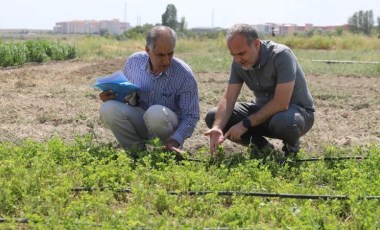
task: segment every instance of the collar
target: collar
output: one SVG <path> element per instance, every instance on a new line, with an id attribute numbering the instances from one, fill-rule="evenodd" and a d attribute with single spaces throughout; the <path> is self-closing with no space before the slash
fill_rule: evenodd
<path id="1" fill-rule="evenodd" d="M 261 68 L 261 66 L 265 65 L 268 59 L 268 45 L 269 41 L 261 41 L 260 39 L 260 53 L 259 64 L 257 65 L 252 66 L 249 70 L 256 70 Z"/>
<path id="2" fill-rule="evenodd" d="M 268 60 L 269 54 L 268 49 L 269 51 L 268 45 L 269 41 L 260 41 L 260 58 L 259 65 L 255 67 L 257 68 L 255 69 L 257 69 L 266 64 L 267 60 Z"/>
<path id="3" fill-rule="evenodd" d="M 141 68 L 142 69 L 148 73 L 152 75 L 156 78 L 158 78 L 162 76 L 167 76 L 168 74 L 169 68 L 167 71 L 163 72 L 162 72 L 157 75 L 152 72 L 150 68 L 149 55 L 146 55 L 145 65 L 142 65 L 140 66 Z"/>

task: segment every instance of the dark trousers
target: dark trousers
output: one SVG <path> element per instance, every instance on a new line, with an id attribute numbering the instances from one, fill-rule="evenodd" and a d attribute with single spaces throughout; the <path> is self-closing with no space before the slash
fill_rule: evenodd
<path id="1" fill-rule="evenodd" d="M 282 140 L 285 145 L 299 146 L 298 144 L 300 137 L 308 132 L 314 124 L 314 110 L 303 108 L 297 105 L 291 104 L 288 109 L 288 110 L 277 113 L 265 122 L 251 128 L 241 136 L 241 140 L 239 143 L 244 145 L 255 144 L 259 149 L 265 146 L 268 142 L 265 137 L 273 138 Z M 257 112 L 260 108 L 253 103 L 236 103 L 232 115 L 224 128 L 223 133 L 225 133 L 234 125 L 238 123 L 248 116 Z M 210 109 L 205 117 L 205 121 L 208 127 L 211 128 L 214 121 L 217 108 Z"/>

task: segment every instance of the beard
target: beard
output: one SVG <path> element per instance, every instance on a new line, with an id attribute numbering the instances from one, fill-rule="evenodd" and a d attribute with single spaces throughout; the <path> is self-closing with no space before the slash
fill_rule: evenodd
<path id="1" fill-rule="evenodd" d="M 247 66 L 241 65 L 242 69 L 245 70 L 251 70 L 255 67 L 251 66 Z"/>

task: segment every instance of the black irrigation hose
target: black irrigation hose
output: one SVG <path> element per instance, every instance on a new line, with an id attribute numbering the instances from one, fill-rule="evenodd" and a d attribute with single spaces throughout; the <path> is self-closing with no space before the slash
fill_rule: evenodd
<path id="1" fill-rule="evenodd" d="M 95 188 L 89 187 L 75 187 L 70 190 L 70 191 L 75 192 L 79 192 L 84 191 L 91 192 L 96 190 Z M 122 188 L 120 189 L 113 190 L 116 192 L 119 193 L 132 193 L 131 189 L 127 188 Z M 101 188 L 98 190 L 102 191 L 106 190 L 105 188 Z"/>
<path id="2" fill-rule="evenodd" d="M 168 194 L 171 195 L 187 195 L 191 196 L 200 195 L 205 195 L 215 193 L 221 196 L 230 196 L 234 195 L 243 196 L 268 197 L 284 198 L 305 199 L 314 199 L 325 200 L 332 199 L 343 200 L 347 200 L 351 198 L 346 195 L 322 195 L 300 194 L 286 194 L 276 193 L 254 192 L 228 191 L 189 191 L 181 192 L 169 191 Z M 76 187 L 70 190 L 77 192 L 83 191 L 95 191 L 95 189 L 90 187 Z M 371 200 L 376 199 L 380 200 L 380 196 L 364 196 L 362 197 L 357 197 L 358 200 L 365 199 Z M 118 189 L 114 190 L 115 192 L 120 193 L 132 193 L 132 190 L 128 188 Z M 105 190 L 102 187 L 100 190 L 101 191 Z"/>
<path id="3" fill-rule="evenodd" d="M 331 157 L 319 158 L 315 158 L 297 159 L 292 160 L 292 161 L 297 162 L 307 162 L 324 161 L 332 161 L 349 160 L 353 160 L 357 159 L 359 160 L 364 159 L 368 159 L 368 157 L 362 156 L 348 156 L 346 157 Z"/>
<path id="4" fill-rule="evenodd" d="M 196 162 L 206 162 L 208 161 L 196 158 L 184 158 L 183 160 L 191 161 Z"/>
<path id="5" fill-rule="evenodd" d="M 354 61 L 338 60 L 307 60 L 305 61 L 318 62 L 322 62 L 328 64 L 380 64 L 380 62 L 372 61 Z"/>
<path id="6" fill-rule="evenodd" d="M 11 222 L 18 223 L 27 224 L 31 221 L 27 218 L 0 218 L 0 224 L 3 223 L 13 223 Z M 84 223 L 79 222 L 75 224 L 90 225 L 98 227 L 102 227 L 101 226 L 100 224 Z M 38 223 L 38 221 L 37 221 L 33 221 L 31 222 Z"/>
<path id="7" fill-rule="evenodd" d="M 279 163 L 283 163 L 282 164 L 286 162 L 292 163 L 292 162 L 296 163 L 299 162 L 308 162 L 327 161 L 332 161 L 351 160 L 363 160 L 368 159 L 368 157 L 362 156 L 347 156 L 345 157 L 333 157 L 315 158 L 296 159 L 288 158 L 282 158 L 275 160 Z M 208 161 L 200 159 L 194 158 L 183 158 L 183 160 L 198 162 L 208 162 Z"/>
<path id="8" fill-rule="evenodd" d="M 327 161 L 338 161 L 342 160 L 361 159 L 366 159 L 369 157 L 363 156 L 346 156 L 342 157 L 330 157 L 314 158 L 296 159 L 287 157 L 275 159 L 278 163 L 283 164 L 286 162 L 292 163 L 305 162 Z M 175 154 L 177 161 L 184 161 L 182 160 L 197 162 L 203 162 L 205 163 L 210 161 L 191 157 L 186 157 L 186 155 L 194 156 L 194 154 L 185 151 L 174 147 L 174 151 L 171 152 Z"/>
<path id="9" fill-rule="evenodd" d="M 245 196 L 266 197 L 286 198 L 303 199 L 311 199 L 326 200 L 331 199 L 346 200 L 350 199 L 350 197 L 346 195 L 322 195 L 300 194 L 288 194 L 274 193 L 252 192 L 229 191 L 219 191 L 215 192 L 211 191 L 188 191 L 184 192 L 169 192 L 169 194 L 174 195 L 188 195 L 192 196 L 197 195 L 205 195 L 215 193 L 218 195 L 230 196 L 234 195 Z M 365 196 L 363 197 L 359 197 L 356 199 L 380 199 L 380 196 Z"/>
<path id="10" fill-rule="evenodd" d="M 16 218 L 12 219 L 0 218 L 0 223 L 12 222 L 21 223 L 29 223 L 29 220 L 26 218 Z"/>

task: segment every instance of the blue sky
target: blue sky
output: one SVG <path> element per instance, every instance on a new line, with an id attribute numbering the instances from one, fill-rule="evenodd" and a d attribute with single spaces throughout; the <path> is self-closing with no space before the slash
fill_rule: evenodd
<path id="1" fill-rule="evenodd" d="M 379 0 L 263 0 L 257 1 L 251 0 L 135 0 L 0 0 L 0 29 L 18 28 L 35 29 L 53 29 L 56 22 L 74 20 L 106 20 L 117 19 L 130 22 L 132 26 L 141 25 L 146 23 L 155 24 L 161 22 L 161 16 L 165 11 L 168 4 L 176 5 L 178 21 L 185 16 L 188 28 L 199 27 L 209 27 L 213 26 L 226 28 L 236 23 L 243 23 L 256 24 L 269 22 L 278 23 L 294 23 L 300 25 L 311 23 L 317 26 L 334 25 L 341 25 L 347 23 L 347 19 L 359 10 L 373 10 L 375 21 L 380 14 L 380 5 Z"/>

